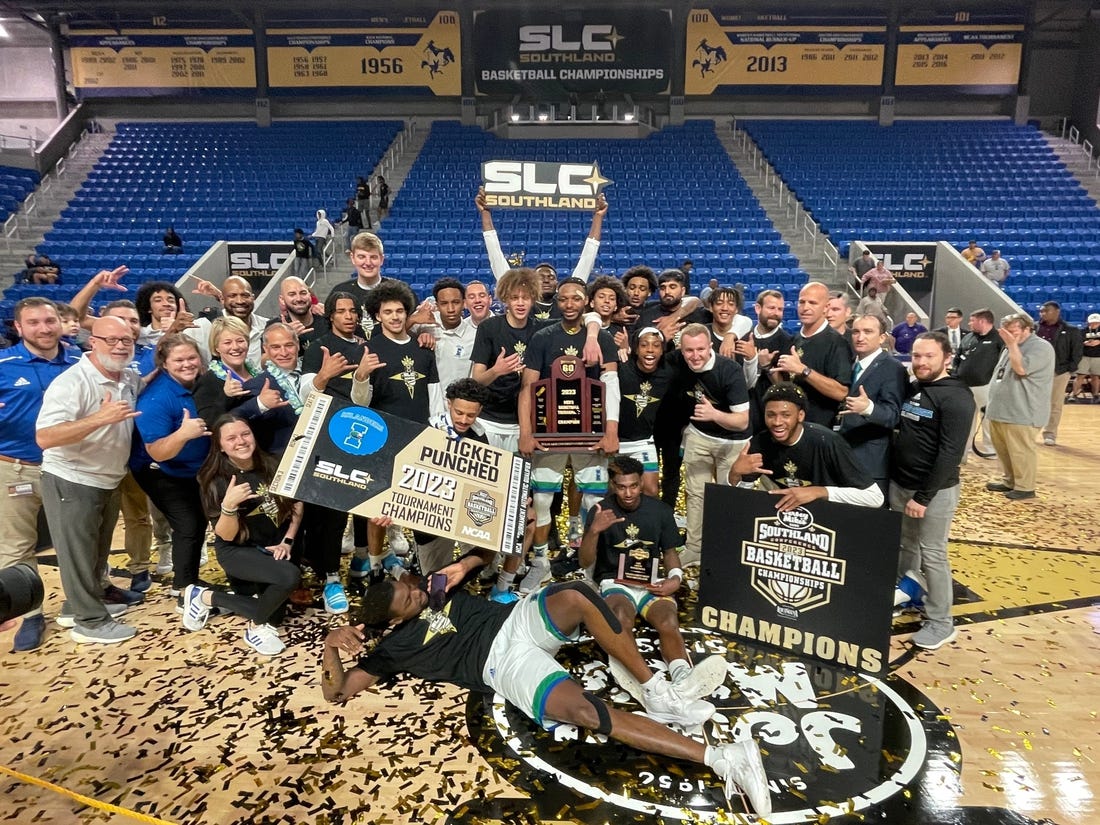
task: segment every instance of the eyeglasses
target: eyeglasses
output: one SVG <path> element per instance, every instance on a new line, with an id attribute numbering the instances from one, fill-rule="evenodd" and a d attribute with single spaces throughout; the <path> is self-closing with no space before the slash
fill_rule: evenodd
<path id="1" fill-rule="evenodd" d="M 113 347 L 117 346 L 121 343 L 134 344 L 134 339 L 132 336 L 124 337 L 104 336 L 94 335 L 95 334 L 89 336 L 90 338 L 99 340 L 103 342 L 109 347 Z"/>

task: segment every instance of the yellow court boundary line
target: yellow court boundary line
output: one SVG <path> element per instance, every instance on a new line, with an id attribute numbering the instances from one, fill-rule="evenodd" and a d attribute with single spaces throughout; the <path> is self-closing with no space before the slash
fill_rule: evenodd
<path id="1" fill-rule="evenodd" d="M 107 812 L 123 815 L 153 825 L 175 825 L 164 820 L 97 800 L 72 791 L 44 780 L 18 772 L 4 766 L 0 765 L 0 772 L 20 781 L 38 786 L 58 793 L 82 804 Z"/>

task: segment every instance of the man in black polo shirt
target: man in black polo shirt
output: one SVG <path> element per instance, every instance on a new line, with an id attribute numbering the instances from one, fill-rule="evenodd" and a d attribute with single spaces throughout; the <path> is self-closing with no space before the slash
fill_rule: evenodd
<path id="1" fill-rule="evenodd" d="M 809 282 L 801 289 L 798 299 L 798 314 L 802 327 L 795 336 L 791 350 L 778 358 L 773 374 L 778 371 L 780 380 L 792 380 L 805 390 L 807 402 L 806 421 L 829 427 L 833 425 L 839 406 L 846 396 L 851 379 L 852 362 L 850 349 L 844 338 L 831 328 L 825 315 L 829 294 L 828 288 L 820 282 Z"/>

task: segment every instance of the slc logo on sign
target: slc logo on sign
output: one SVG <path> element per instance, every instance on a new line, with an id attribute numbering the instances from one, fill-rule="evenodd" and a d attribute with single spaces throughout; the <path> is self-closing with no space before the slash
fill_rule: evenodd
<path id="1" fill-rule="evenodd" d="M 487 206 L 494 207 L 592 210 L 596 208 L 598 196 L 612 181 L 601 174 L 597 163 L 585 164 L 498 160 L 485 162 L 481 168 Z"/>

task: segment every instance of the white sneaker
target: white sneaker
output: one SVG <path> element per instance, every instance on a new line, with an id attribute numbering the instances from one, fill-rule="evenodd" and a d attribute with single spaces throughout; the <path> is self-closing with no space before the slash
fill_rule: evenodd
<path id="1" fill-rule="evenodd" d="M 389 540 L 389 547 L 391 551 L 398 556 L 405 557 L 408 553 L 410 548 L 408 540 L 402 528 L 392 524 L 387 530 L 387 536 Z"/>
<path id="2" fill-rule="evenodd" d="M 72 628 L 76 625 L 75 615 L 71 612 L 68 602 L 64 601 L 62 605 L 60 613 L 56 619 L 56 623 L 63 628 Z M 122 604 L 104 604 L 108 614 L 111 619 L 115 619 L 127 612 L 129 606 Z"/>
<path id="3" fill-rule="evenodd" d="M 249 625 L 244 634 L 244 639 L 247 644 L 262 655 L 277 655 L 285 650 L 285 645 L 279 637 L 278 633 L 272 626 L 265 624 Z"/>
<path id="4" fill-rule="evenodd" d="M 192 584 L 185 587 L 183 593 L 183 603 L 182 622 L 185 628 L 190 631 L 199 631 L 205 626 L 210 614 L 210 608 L 203 603 L 202 596 L 205 588 Z"/>
<path id="5" fill-rule="evenodd" d="M 678 694 L 670 683 L 662 677 L 652 682 L 648 687 L 642 686 L 642 705 L 648 715 L 655 720 L 667 724 L 678 724 L 689 727 L 700 725 L 710 719 L 715 714 L 715 705 L 701 700 L 688 700 Z"/>
<path id="6" fill-rule="evenodd" d="M 674 691 L 685 699 L 691 700 L 702 699 L 712 694 L 725 680 L 728 672 L 726 659 L 720 655 L 716 654 L 708 657 L 690 669 L 680 678 L 673 682 Z"/>
<path id="7" fill-rule="evenodd" d="M 711 768 L 725 783 L 724 791 L 728 803 L 737 792 L 743 791 L 757 817 L 764 817 L 772 814 L 772 801 L 759 747 L 754 738 L 747 741 L 717 746 L 719 753 Z"/>
<path id="8" fill-rule="evenodd" d="M 608 659 L 609 669 L 614 680 L 624 691 L 640 704 L 644 705 L 643 696 L 643 692 L 640 684 L 624 665 L 616 658 L 609 656 Z"/>
<path id="9" fill-rule="evenodd" d="M 517 588 L 520 595 L 525 595 L 539 589 L 551 580 L 552 576 L 549 560 L 543 557 L 535 557 L 522 580 Z"/>
<path id="10" fill-rule="evenodd" d="M 157 574 L 161 575 L 165 575 L 173 572 L 173 565 L 172 548 L 171 544 L 161 546 L 159 551 L 156 569 Z"/>

